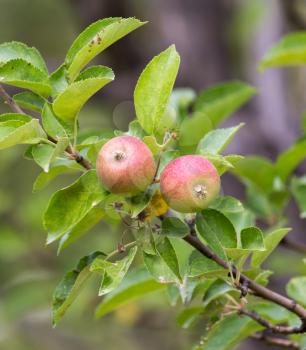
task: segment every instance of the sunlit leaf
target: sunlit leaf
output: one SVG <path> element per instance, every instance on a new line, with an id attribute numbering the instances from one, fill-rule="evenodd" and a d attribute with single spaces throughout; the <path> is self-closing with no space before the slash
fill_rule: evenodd
<path id="1" fill-rule="evenodd" d="M 47 102 L 44 106 L 42 112 L 42 123 L 45 130 L 48 134 L 57 140 L 60 137 L 67 137 L 71 135 L 72 133 L 72 128 L 68 126 L 58 119 L 54 113 L 51 104 Z"/>
<path id="2" fill-rule="evenodd" d="M 58 157 L 62 156 L 64 152 L 68 145 L 68 139 L 66 138 L 60 138 L 54 146 L 53 146 L 49 144 L 38 144 L 33 146 L 32 149 L 32 155 L 35 162 L 46 172 L 48 172 L 50 167 L 50 164 L 55 161 Z"/>
<path id="3" fill-rule="evenodd" d="M 68 73 L 65 65 L 64 64 L 60 66 L 50 75 L 50 76 L 49 80 L 52 88 L 52 90 L 51 94 L 53 98 L 56 98 L 58 94 L 62 92 L 66 89 L 68 85 L 68 81 L 67 79 Z"/>
<path id="4" fill-rule="evenodd" d="M 258 68 L 262 71 L 268 68 L 274 67 L 285 66 L 300 65 L 306 63 L 306 32 L 297 32 L 295 33 L 291 33 L 284 37 L 269 50 L 265 55 L 261 61 Z"/>
<path id="5" fill-rule="evenodd" d="M 37 68 L 31 64 L 21 59 L 14 59 L 0 66 L 0 79 L 1 83 L 3 83 L 30 90 L 34 92 L 39 95 L 46 97 L 51 93 L 51 89 L 48 78 L 48 75 Z"/>
<path id="6" fill-rule="evenodd" d="M 70 85 L 57 96 L 53 104 L 53 110 L 57 117 L 67 122 L 72 122 L 76 117 L 78 113 L 83 106 L 87 101 L 87 100 L 104 86 L 113 80 L 114 76 L 113 72 L 110 68 L 102 66 L 92 66 L 81 73 L 77 78 L 74 83 Z"/>
<path id="7" fill-rule="evenodd" d="M 0 115 L 0 149 L 4 149 L 19 144 L 33 144 L 38 143 L 42 139 L 46 137 L 44 132 L 40 125 L 38 120 L 22 114 L 9 113 L 9 114 Z"/>
<path id="8" fill-rule="evenodd" d="M 48 76 L 48 70 L 44 61 L 42 57 L 36 48 L 27 46 L 23 43 L 14 41 L 10 42 L 4 43 L 0 45 L 0 65 L 9 61 L 17 59 L 21 59 L 32 65 L 40 70 Z"/>
<path id="9" fill-rule="evenodd" d="M 179 66 L 180 58 L 174 46 L 172 44 L 169 48 L 153 58 L 146 67 L 140 76 L 135 89 L 134 96 L 135 109 L 138 120 L 144 130 L 150 134 L 155 132 L 163 115 L 175 81 Z"/>
<path id="10" fill-rule="evenodd" d="M 13 96 L 13 100 L 19 107 L 32 111 L 41 112 L 44 105 L 45 101 L 42 97 L 34 93 L 30 92 L 24 92 L 16 94 Z"/>
<path id="11" fill-rule="evenodd" d="M 68 51 L 65 61 L 68 71 L 70 81 L 73 81 L 80 71 L 84 67 L 97 55 L 115 42 L 134 30 L 146 23 L 133 18 L 118 18 L 106 18 L 98 21 L 92 24 L 88 27 L 77 37 Z"/>
<path id="12" fill-rule="evenodd" d="M 197 148 L 197 152 L 203 155 L 208 154 L 215 154 L 222 153 L 224 150 L 232 140 L 236 134 L 245 124 L 242 123 L 235 127 L 213 130 L 207 133 L 200 141 Z"/>

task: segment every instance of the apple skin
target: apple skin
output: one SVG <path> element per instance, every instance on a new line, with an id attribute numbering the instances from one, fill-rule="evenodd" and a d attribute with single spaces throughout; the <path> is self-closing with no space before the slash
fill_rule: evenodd
<path id="1" fill-rule="evenodd" d="M 179 157 L 169 162 L 162 172 L 160 178 L 160 188 L 163 196 L 169 207 L 179 212 L 186 213 L 191 213 L 199 211 L 208 207 L 211 202 L 217 197 L 220 191 L 220 177 L 214 165 L 208 160 L 202 156 L 198 155 L 187 155 L 185 156 Z"/>
<path id="2" fill-rule="evenodd" d="M 104 187 L 108 190 L 113 193 L 124 195 L 134 195 L 145 190 L 153 181 L 156 171 L 156 164 L 152 153 L 146 144 L 139 139 L 133 136 L 124 135 L 113 138 L 103 145 L 97 157 L 97 173 Z"/>

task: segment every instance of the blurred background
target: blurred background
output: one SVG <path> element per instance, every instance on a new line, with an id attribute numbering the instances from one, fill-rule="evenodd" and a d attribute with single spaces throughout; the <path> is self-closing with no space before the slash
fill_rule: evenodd
<path id="1" fill-rule="evenodd" d="M 275 69 L 259 74 L 256 68 L 257 63 L 267 49 L 289 31 L 306 30 L 306 1 L 300 0 L 121 0 L 0 0 L 0 42 L 16 40 L 38 48 L 46 60 L 51 72 L 64 60 L 66 52 L 76 35 L 92 22 L 103 17 L 118 16 L 133 16 L 150 22 L 114 45 L 96 59 L 96 63 L 111 66 L 116 73 L 116 80 L 100 92 L 81 112 L 81 126 L 85 128 L 114 129 L 125 129 L 134 116 L 132 100 L 134 86 L 140 73 L 150 59 L 174 42 L 181 56 L 181 66 L 176 86 L 187 86 L 199 91 L 213 84 L 230 79 L 240 79 L 258 87 L 260 94 L 228 121 L 228 126 L 244 120 L 247 124 L 231 146 L 230 153 L 259 154 L 274 160 L 278 152 L 287 148 L 301 133 L 301 117 L 306 108 L 305 94 L 306 82 L 305 68 Z M 42 228 L 41 217 L 50 195 L 56 190 L 72 182 L 72 176 L 60 177 L 45 190 L 36 194 L 31 194 L 33 182 L 41 170 L 22 157 L 25 147 L 16 147 L 0 152 L 0 348 L 7 350 L 51 350 L 141 349 L 178 350 L 189 349 L 201 334 L 201 327 L 193 331 L 181 330 L 175 323 L 176 308 L 166 307 L 167 297 L 163 294 L 157 294 L 130 304 L 101 320 L 95 320 L 93 314 L 97 301 L 97 281 L 93 280 L 86 288 L 56 330 L 51 328 L 50 309 L 53 290 L 65 271 L 73 268 L 80 257 L 98 248 L 104 251 L 113 251 L 120 236 L 120 229 L 102 223 L 59 256 L 56 255 L 56 246 L 45 246 L 46 233 Z M 268 260 L 268 266 L 277 271 L 272 279 L 272 287 L 280 290 L 291 274 L 301 274 L 300 255 L 281 248 Z M 290 224 L 294 229 L 292 236 L 305 241 L 305 222 L 299 221 L 297 209 L 292 204 L 288 209 Z M 243 187 L 231 176 L 227 174 L 224 178 L 224 192 L 243 198 Z M 259 343 L 242 344 L 240 349 L 258 348 Z M 0 112 L 9 111 L 1 102 Z"/>

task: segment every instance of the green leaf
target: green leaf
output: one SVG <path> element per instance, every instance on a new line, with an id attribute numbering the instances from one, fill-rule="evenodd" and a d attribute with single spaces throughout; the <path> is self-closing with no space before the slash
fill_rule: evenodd
<path id="1" fill-rule="evenodd" d="M 220 276 L 227 276 L 228 272 L 222 267 L 212 260 L 206 257 L 199 252 L 197 251 L 193 251 L 190 256 L 189 259 L 189 269 L 188 276 L 191 277 L 200 277 L 200 276 L 208 278 L 214 278 Z"/>
<path id="2" fill-rule="evenodd" d="M 306 176 L 304 176 L 300 178 L 293 177 L 291 181 L 291 191 L 294 197 L 294 198 L 298 205 L 300 212 L 300 217 L 302 218 L 306 218 Z"/>
<path id="3" fill-rule="evenodd" d="M 253 183 L 256 187 L 264 192 L 270 192 L 273 188 L 273 184 L 275 176 L 275 168 L 273 164 L 267 159 L 262 157 L 254 156 L 249 156 L 236 163 L 235 167 L 232 172 L 240 177 L 249 182 Z"/>
<path id="4" fill-rule="evenodd" d="M 42 111 L 42 115 L 41 117 L 43 126 L 48 135 L 52 136 L 53 138 L 57 139 L 60 137 L 67 137 L 72 134 L 72 129 L 63 124 L 62 122 L 58 120 L 53 111 L 52 106 L 51 104 L 47 102 L 44 106 Z"/>
<path id="5" fill-rule="evenodd" d="M 237 248 L 237 238 L 235 230 L 231 222 L 220 212 L 216 210 L 212 209 L 207 209 L 197 214 L 196 223 L 196 227 L 200 238 L 204 239 L 211 248 L 213 250 L 220 256 L 223 258 L 226 258 L 225 248 Z"/>
<path id="6" fill-rule="evenodd" d="M 50 167 L 50 164 L 56 160 L 56 158 L 62 156 L 64 152 L 67 147 L 69 142 L 67 138 L 60 138 L 54 146 L 53 146 L 49 144 L 38 144 L 33 146 L 32 149 L 32 155 L 35 162 L 46 172 L 48 172 Z"/>
<path id="7" fill-rule="evenodd" d="M 240 234 L 241 246 L 242 249 L 252 251 L 264 251 L 265 249 L 265 245 L 263 236 L 262 232 L 259 228 L 255 227 L 249 227 L 243 229 Z"/>
<path id="8" fill-rule="evenodd" d="M 46 172 L 48 172 L 51 160 L 53 155 L 54 149 L 54 147 L 48 144 L 39 144 L 32 147 L 32 155 L 35 162 Z"/>
<path id="9" fill-rule="evenodd" d="M 54 292 L 53 297 L 52 311 L 53 315 L 53 325 L 56 326 L 67 310 L 74 301 L 79 294 L 81 290 L 84 286 L 91 274 L 89 267 L 92 262 L 96 257 L 104 254 L 100 252 L 96 252 L 82 258 L 75 269 L 67 273 L 57 286 Z"/>
<path id="10" fill-rule="evenodd" d="M 200 141 L 197 148 L 197 153 L 204 155 L 207 154 L 218 154 L 223 152 L 224 150 L 232 140 L 236 134 L 244 125 L 244 123 L 242 123 L 235 127 L 213 130 L 207 133 Z"/>
<path id="11" fill-rule="evenodd" d="M 134 100 L 136 113 L 138 120 L 145 131 L 150 134 L 156 132 L 160 121 L 165 111 L 177 74 L 180 62 L 180 58 L 173 44 L 169 48 L 153 58 L 146 67 L 140 76 L 134 92 Z"/>
<path id="12" fill-rule="evenodd" d="M 158 155 L 163 150 L 164 146 L 164 145 L 158 143 L 155 137 L 156 136 L 151 135 L 149 136 L 144 136 L 143 141 L 149 148 L 151 151 L 153 155 Z"/>
<path id="13" fill-rule="evenodd" d="M 306 292 L 306 276 L 302 276 L 300 277 L 295 277 L 291 279 L 288 283 L 286 287 L 286 290 L 288 295 L 299 303 L 306 307 L 306 302 L 305 298 Z"/>
<path id="14" fill-rule="evenodd" d="M 198 111 L 192 114 L 191 117 L 186 117 L 181 124 L 179 132 L 179 147 L 181 151 L 185 154 L 189 154 L 195 151 L 197 146 L 200 141 L 207 133 L 213 129 L 213 125 L 211 120 L 206 113 Z"/>
<path id="15" fill-rule="evenodd" d="M 242 203 L 237 199 L 233 197 L 229 196 L 220 196 L 215 199 L 213 203 L 211 203 L 210 207 L 219 211 L 220 211 L 225 214 L 230 213 L 239 213 L 244 209 Z"/>
<path id="16" fill-rule="evenodd" d="M 102 274 L 102 279 L 101 284 L 99 290 L 99 296 L 104 295 L 110 292 L 118 287 L 122 281 L 135 257 L 137 250 L 137 245 L 129 250 L 128 255 L 122 259 L 113 263 L 108 261 L 103 258 L 99 257 L 96 258 L 91 265 L 90 270 L 94 272 L 98 272 Z"/>
<path id="17" fill-rule="evenodd" d="M 138 120 L 134 120 L 129 123 L 129 129 L 127 133 L 129 135 L 134 136 L 138 138 L 143 139 L 146 135 L 145 131 L 142 128 Z"/>
<path id="18" fill-rule="evenodd" d="M 216 169 L 217 169 L 218 173 L 221 177 L 224 173 L 232 169 L 234 169 L 236 163 L 240 161 L 244 157 L 237 155 L 231 155 L 223 156 L 219 154 L 211 155 L 213 154 L 204 154 L 205 158 L 212 162 Z"/>
<path id="19" fill-rule="evenodd" d="M 246 305 L 247 309 L 256 311 L 260 316 L 271 322 L 276 323 L 283 323 L 287 322 L 290 318 L 290 311 L 276 304 L 268 302 L 258 302 L 260 303 Z"/>
<path id="20" fill-rule="evenodd" d="M 187 224 L 178 218 L 174 217 L 167 217 L 162 221 L 161 234 L 162 235 L 164 235 L 172 237 L 182 238 L 186 236 L 189 232 L 189 228 Z"/>
<path id="21" fill-rule="evenodd" d="M 183 111 L 187 110 L 190 105 L 192 104 L 196 97 L 196 94 L 194 90 L 190 88 L 175 88 L 172 92 L 170 96 L 169 105 L 174 108 L 178 111 Z"/>
<path id="22" fill-rule="evenodd" d="M 150 273 L 158 282 L 163 284 L 172 283 L 178 283 L 179 281 L 177 277 L 172 271 L 161 256 L 147 253 L 144 250 L 143 254 L 144 262 L 147 269 Z"/>
<path id="23" fill-rule="evenodd" d="M 256 222 L 256 217 L 254 213 L 250 210 L 248 209 L 244 209 L 244 211 L 238 215 L 239 214 L 229 214 L 227 215 L 235 227 L 237 232 L 239 232 L 243 229 L 247 227 L 254 226 Z"/>
<path id="24" fill-rule="evenodd" d="M 5 114 L 0 114 L 0 124 L 1 122 L 16 121 L 20 121 L 25 123 L 28 122 L 29 122 L 34 119 L 30 116 L 25 114 L 13 113 L 7 113 Z"/>
<path id="25" fill-rule="evenodd" d="M 33 47 L 29 47 L 23 43 L 14 41 L 10 42 L 4 43 L 0 45 L 0 65 L 9 61 L 17 59 L 21 59 L 25 61 L 38 69 L 47 75 L 48 75 L 48 70 L 44 61 L 42 57 L 37 49 Z"/>
<path id="26" fill-rule="evenodd" d="M 70 85 L 55 98 L 53 105 L 53 111 L 60 119 L 71 123 L 77 116 L 77 115 L 83 106 L 88 100 L 91 97 L 104 86 L 110 82 L 114 79 L 114 75 L 113 71 L 109 68 L 104 66 L 92 66 L 81 73 L 77 78 L 75 82 Z"/>
<path id="27" fill-rule="evenodd" d="M 8 62 L 0 66 L 0 79 L 1 83 L 3 83 L 30 90 L 41 96 L 47 97 L 51 94 L 51 89 L 48 78 L 48 75 L 32 65 L 32 64 L 25 61 L 21 59 L 15 59 Z"/>
<path id="28" fill-rule="evenodd" d="M 294 144 L 287 150 L 281 154 L 280 155 L 277 159 L 276 164 L 276 169 L 280 177 L 283 181 L 285 181 L 291 173 L 297 166 L 297 165 L 305 159 L 306 155 L 306 138 L 303 138 Z"/>
<path id="29" fill-rule="evenodd" d="M 68 82 L 67 77 L 68 73 L 65 65 L 63 64 L 57 68 L 50 76 L 49 80 L 52 88 L 52 90 L 51 94 L 53 98 L 56 98 L 58 94 L 59 94 L 65 90 L 68 86 Z"/>
<path id="30" fill-rule="evenodd" d="M 256 89 L 251 86 L 246 84 L 239 81 L 232 81 L 230 82 L 222 83 L 209 88 L 203 91 L 198 97 L 195 103 L 195 110 L 200 111 L 206 113 L 211 120 L 214 127 L 218 126 L 222 122 L 238 109 L 252 97 L 256 94 Z"/>
<path id="31" fill-rule="evenodd" d="M 238 243 L 237 248 L 226 249 L 227 255 L 234 259 L 239 259 L 247 256 L 252 252 L 261 251 L 265 251 L 265 247 L 264 240 L 262 232 L 259 228 L 255 227 L 248 227 L 241 230 L 240 234 L 238 234 Z"/>
<path id="32" fill-rule="evenodd" d="M 178 112 L 171 106 L 169 102 L 168 103 L 165 108 L 165 110 L 158 123 L 155 130 L 155 134 L 160 142 L 164 140 L 166 132 L 167 133 L 176 132 L 178 131 L 180 122 Z"/>
<path id="33" fill-rule="evenodd" d="M 81 171 L 83 170 L 76 162 L 72 161 L 70 162 L 73 163 L 68 166 L 66 165 L 51 165 L 49 169 L 48 173 L 44 172 L 40 173 L 37 177 L 33 185 L 33 191 L 34 193 L 39 191 L 46 187 L 54 178 L 61 174 L 70 174 L 76 171 Z"/>
<path id="34" fill-rule="evenodd" d="M 106 296 L 97 308 L 96 313 L 97 318 L 104 316 L 109 313 L 121 306 L 131 301 L 140 297 L 148 294 L 165 288 L 165 285 L 161 284 L 157 282 L 148 274 L 147 270 L 143 269 L 135 269 L 127 274 L 120 286 L 112 292 Z"/>
<path id="35" fill-rule="evenodd" d="M 306 63 L 306 32 L 297 32 L 295 33 L 291 33 L 284 37 L 267 52 L 261 61 L 259 65 L 259 70 L 263 71 L 268 68 L 282 66 L 301 65 Z"/>
<path id="36" fill-rule="evenodd" d="M 185 309 L 178 315 L 176 320 L 178 325 L 183 328 L 186 329 L 191 328 L 199 318 L 205 311 L 205 308 L 202 306 L 193 306 L 195 307 L 190 307 Z"/>
<path id="37" fill-rule="evenodd" d="M 203 303 L 205 306 L 209 304 L 212 301 L 230 292 L 239 293 L 239 291 L 221 279 L 217 279 L 217 280 L 213 282 L 206 292 L 203 298 Z"/>
<path id="38" fill-rule="evenodd" d="M 256 277 L 255 279 L 254 277 L 255 282 L 256 282 L 262 285 L 266 286 L 269 282 L 269 278 L 274 272 L 270 270 L 262 270 Z"/>
<path id="39" fill-rule="evenodd" d="M 244 339 L 259 330 L 264 328 L 248 317 L 244 316 L 238 316 L 237 314 L 233 314 L 215 323 L 211 330 L 205 338 L 201 341 L 199 345 L 194 348 L 194 350 L 231 350 Z"/>
<path id="40" fill-rule="evenodd" d="M 51 243 L 59 238 L 69 231 L 75 226 L 87 215 L 90 210 L 101 202 L 106 195 L 99 182 L 95 170 L 90 170 L 85 173 L 71 185 L 56 192 L 51 198 L 43 217 L 43 224 L 48 233 L 47 244 Z"/>
<path id="41" fill-rule="evenodd" d="M 23 92 L 21 93 L 15 94 L 13 97 L 13 101 L 19 106 L 22 108 L 32 111 L 41 112 L 44 105 L 45 101 L 43 98 L 36 94 L 31 92 Z"/>
<path id="42" fill-rule="evenodd" d="M 156 246 L 156 248 L 158 253 L 165 263 L 176 277 L 177 277 L 180 282 L 181 278 L 179 269 L 179 265 L 176 253 L 170 241 L 167 237 L 164 237 Z"/>
<path id="43" fill-rule="evenodd" d="M 227 196 L 221 197 L 220 195 L 210 206 L 210 207 L 217 210 L 222 212 L 233 224 L 237 232 L 239 232 L 243 229 L 247 227 L 254 226 L 255 224 L 255 219 L 254 215 L 249 210 L 245 209 L 240 201 L 233 197 Z"/>
<path id="44" fill-rule="evenodd" d="M 61 238 L 59 244 L 57 253 L 59 254 L 62 251 L 78 239 L 88 231 L 94 226 L 105 216 L 105 212 L 101 208 L 97 208 L 93 207 L 84 218 L 69 231 L 64 234 Z"/>
<path id="45" fill-rule="evenodd" d="M 29 116 L 24 115 L 20 114 L 11 113 L 9 114 L 4 114 L 0 116 L 0 149 L 4 149 L 19 144 L 33 144 L 38 143 L 41 139 L 46 137 L 46 136 L 37 119 L 34 119 Z"/>
<path id="46" fill-rule="evenodd" d="M 289 228 L 281 228 L 271 232 L 264 238 L 264 242 L 266 250 L 261 252 L 255 252 L 252 257 L 251 264 L 254 268 L 262 264 L 265 259 L 269 256 L 278 245 L 280 242 L 286 235 L 291 229 Z"/>
<path id="47" fill-rule="evenodd" d="M 181 299 L 182 305 L 186 305 L 190 304 L 192 300 L 196 298 L 198 295 L 202 295 L 209 287 L 213 280 L 209 278 L 189 278 L 184 270 L 184 275 L 183 282 L 179 284 L 169 284 L 167 287 L 167 292 L 168 296 L 171 306 L 176 306 Z"/>
<path id="48" fill-rule="evenodd" d="M 258 189 L 258 187 L 251 183 L 250 182 L 247 186 L 246 191 L 246 203 L 248 207 L 252 212 L 256 214 L 257 217 L 262 218 L 266 220 L 270 220 L 274 216 L 274 212 L 272 204 L 270 197 L 268 193 L 264 193 L 263 191 Z"/>
<path id="49" fill-rule="evenodd" d="M 215 167 L 219 175 L 220 176 L 230 169 L 234 168 L 235 167 L 222 156 L 218 154 L 214 155 L 209 154 L 205 154 L 204 157 L 212 163 Z"/>
<path id="50" fill-rule="evenodd" d="M 126 199 L 130 207 L 131 213 L 131 218 L 137 218 L 138 214 L 140 214 L 148 205 L 154 193 L 156 186 L 152 185 L 154 186 L 150 187 L 144 192 L 139 193 L 139 194 L 132 197 Z"/>
<path id="51" fill-rule="evenodd" d="M 106 18 L 98 21 L 92 24 L 88 27 L 77 37 L 68 51 L 65 61 L 68 70 L 70 81 L 73 81 L 80 71 L 84 67 L 97 55 L 103 51 L 112 44 L 131 32 L 146 23 L 133 18 L 118 18 Z"/>

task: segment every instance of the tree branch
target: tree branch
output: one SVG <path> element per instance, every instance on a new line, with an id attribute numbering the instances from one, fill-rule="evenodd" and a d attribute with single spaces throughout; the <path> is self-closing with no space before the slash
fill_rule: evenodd
<path id="1" fill-rule="evenodd" d="M 236 287 L 241 291 L 241 286 L 247 286 L 248 289 L 253 291 L 253 293 L 257 296 L 275 303 L 279 305 L 296 314 L 301 320 L 301 324 L 299 333 L 302 333 L 306 331 L 306 309 L 305 309 L 295 301 L 284 296 L 265 287 L 250 279 L 246 276 L 244 274 L 240 274 L 239 281 L 239 286 Z M 213 252 L 196 237 L 190 234 L 184 238 L 184 240 L 205 256 L 210 259 L 214 261 L 225 269 L 229 269 L 228 263 Z M 233 265 L 231 267 L 234 276 L 237 276 L 238 269 Z"/>
<path id="2" fill-rule="evenodd" d="M 88 170 L 92 169 L 92 165 L 89 160 L 88 160 L 75 150 L 74 150 L 72 146 L 69 145 L 65 150 L 68 154 L 69 158 L 76 161 L 76 162 L 82 166 L 87 170 Z M 14 113 L 25 114 L 24 112 L 12 98 L 6 91 L 0 83 L 0 95 L 1 97 Z M 57 140 L 50 136 L 48 136 L 48 139 L 54 143 L 57 143 Z"/>
<path id="3" fill-rule="evenodd" d="M 66 151 L 69 155 L 71 159 L 75 160 L 75 161 L 86 169 L 89 170 L 93 168 L 91 162 L 85 158 L 79 153 L 77 152 L 69 145 L 66 149 Z"/>
<path id="4" fill-rule="evenodd" d="M 303 254 L 306 254 L 306 244 L 292 240 L 287 237 L 285 237 L 281 242 L 285 247 L 295 251 L 299 252 Z"/>
<path id="5" fill-rule="evenodd" d="M 257 340 L 262 340 L 269 344 L 269 345 L 292 349 L 300 349 L 300 346 L 295 342 L 288 339 L 272 337 L 264 334 L 264 333 L 256 333 L 252 335 L 252 339 L 253 338 Z"/>
<path id="6" fill-rule="evenodd" d="M 23 114 L 25 114 L 21 108 L 20 108 L 6 91 L 0 83 L 0 95 L 4 101 L 10 108 L 13 112 Z"/>
<path id="7" fill-rule="evenodd" d="M 274 324 L 262 318 L 259 314 L 254 311 L 251 311 L 247 310 L 240 308 L 242 309 L 238 309 L 238 314 L 241 315 L 245 315 L 251 318 L 258 323 L 273 333 L 284 334 L 288 335 L 289 334 L 295 334 L 304 333 L 305 331 L 305 325 L 301 324 L 302 325 L 298 327 L 296 326 L 290 326 L 280 325 Z"/>

